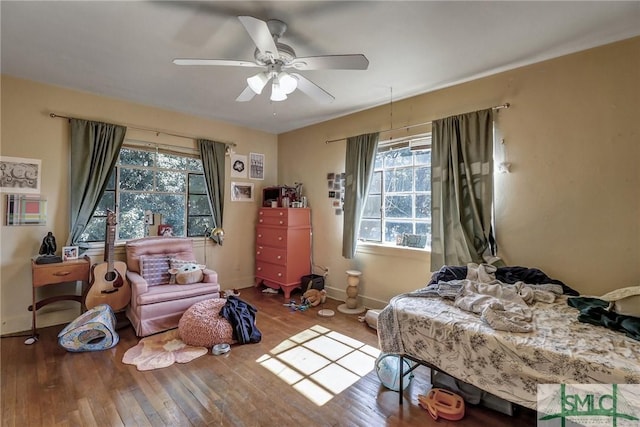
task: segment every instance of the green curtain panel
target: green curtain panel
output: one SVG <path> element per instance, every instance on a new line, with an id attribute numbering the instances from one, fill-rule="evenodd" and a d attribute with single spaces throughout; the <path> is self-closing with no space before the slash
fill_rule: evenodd
<path id="1" fill-rule="evenodd" d="M 203 139 L 198 139 L 197 144 L 202 162 L 209 201 L 213 217 L 213 227 L 223 227 L 223 215 L 225 184 L 225 164 L 226 144 Z M 222 238 L 213 234 L 211 237 L 217 244 L 222 245 Z"/>
<path id="2" fill-rule="evenodd" d="M 114 168 L 126 133 L 126 127 L 112 124 L 76 119 L 70 119 L 71 128 L 70 195 L 71 231 L 66 244 L 82 246 L 79 240 L 106 188 L 108 179 Z"/>
<path id="3" fill-rule="evenodd" d="M 343 231 L 343 246 L 342 253 L 343 257 L 350 259 L 354 257 L 356 251 L 358 234 L 363 210 L 373 172 L 379 137 L 379 133 L 371 133 L 348 138 L 346 146 L 344 202 Z"/>
<path id="4" fill-rule="evenodd" d="M 431 271 L 436 271 L 444 265 L 465 265 L 470 262 L 480 263 L 494 255 L 492 228 L 493 178 L 493 109 L 487 109 L 433 121 L 432 128 L 432 217 Z"/>

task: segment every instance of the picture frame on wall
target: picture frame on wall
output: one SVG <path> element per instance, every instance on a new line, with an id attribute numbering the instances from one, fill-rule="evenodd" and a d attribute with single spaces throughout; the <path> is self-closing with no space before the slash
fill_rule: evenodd
<path id="1" fill-rule="evenodd" d="M 249 153 L 249 178 L 257 180 L 264 180 L 264 154 L 256 153 Z"/>
<path id="2" fill-rule="evenodd" d="M 32 194 L 40 194 L 41 184 L 41 159 L 34 159 L 14 157 L 0 156 L 0 192 L 9 193 Z"/>
<path id="3" fill-rule="evenodd" d="M 77 246 L 64 246 L 62 249 L 62 255 L 63 261 L 78 259 L 79 255 L 79 247 Z"/>
<path id="4" fill-rule="evenodd" d="M 230 174 L 231 178 L 247 178 L 247 155 L 231 154 L 231 170 Z"/>
<path id="5" fill-rule="evenodd" d="M 231 200 L 239 202 L 252 202 L 254 199 L 254 184 L 245 182 L 231 182 Z"/>

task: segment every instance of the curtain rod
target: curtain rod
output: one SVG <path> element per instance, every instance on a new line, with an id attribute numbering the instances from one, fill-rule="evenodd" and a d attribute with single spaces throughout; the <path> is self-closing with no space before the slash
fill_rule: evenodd
<path id="1" fill-rule="evenodd" d="M 156 133 L 156 135 L 162 134 L 176 137 L 195 140 L 200 138 L 182 134 L 174 133 L 167 132 L 154 129 L 141 127 L 127 124 L 120 124 L 132 129 L 149 132 Z M 52 118 L 60 118 L 70 120 L 75 118 L 72 117 L 64 116 L 52 112 L 48 114 Z M 226 142 L 220 141 L 229 146 L 235 147 L 237 144 L 233 142 Z"/>
<path id="2" fill-rule="evenodd" d="M 424 126 L 432 124 L 432 120 L 427 122 L 419 123 L 391 129 L 380 131 L 380 134 L 401 130 L 405 130 L 410 129 L 415 127 Z M 501 105 L 490 107 L 494 110 L 506 109 L 510 107 L 510 103 L 508 102 Z M 328 144 L 345 140 L 348 138 L 346 137 L 330 140 L 326 140 L 324 144 Z"/>

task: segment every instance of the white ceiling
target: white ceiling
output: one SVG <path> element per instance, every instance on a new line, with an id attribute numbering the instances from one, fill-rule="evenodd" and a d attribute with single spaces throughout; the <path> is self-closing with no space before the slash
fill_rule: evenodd
<path id="1" fill-rule="evenodd" d="M 0 5 L 1 21 L 1 71 L 5 74 L 228 122 L 273 133 L 279 133 L 472 79 L 634 36 L 640 35 L 640 2 L 581 2 L 501 2 L 495 1 L 451 2 L 358 1 L 348 2 L 283 1 L 183 2 L 2 1 Z M 255 47 L 236 15 L 250 15 L 263 20 L 274 18 L 285 21 L 289 28 L 280 41 L 293 46 L 298 56 L 363 53 L 370 60 L 367 71 L 307 71 L 301 73 L 334 96 L 336 101 L 328 105 L 321 105 L 297 90 L 284 102 L 270 102 L 268 89 L 248 103 L 234 101 L 247 85 L 245 79 L 255 73 L 255 69 L 228 67 L 188 67 L 173 65 L 172 59 L 178 57 L 252 60 Z"/>

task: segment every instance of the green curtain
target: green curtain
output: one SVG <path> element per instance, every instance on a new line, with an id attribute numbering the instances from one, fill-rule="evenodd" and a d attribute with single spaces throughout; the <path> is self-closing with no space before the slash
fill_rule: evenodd
<path id="1" fill-rule="evenodd" d="M 434 121 L 432 125 L 432 219 L 431 271 L 436 271 L 444 265 L 465 265 L 470 262 L 485 262 L 495 255 L 493 232 L 491 227 L 492 219 L 493 187 L 493 109 L 479 111 L 450 117 Z"/>
<path id="2" fill-rule="evenodd" d="M 71 129 L 70 194 L 71 231 L 67 241 L 67 245 L 83 246 L 79 240 L 105 191 L 109 177 L 115 166 L 126 132 L 126 127 L 112 124 L 70 118 Z"/>
<path id="3" fill-rule="evenodd" d="M 223 215 L 225 184 L 225 164 L 226 144 L 198 138 L 197 143 L 203 165 L 204 175 L 208 193 L 210 206 L 213 218 L 213 228 L 223 228 Z M 223 239 L 218 235 L 211 235 L 211 237 L 217 244 L 222 245 Z"/>
<path id="4" fill-rule="evenodd" d="M 354 257 L 357 245 L 357 240 L 362 214 L 374 168 L 379 133 L 371 133 L 348 138 L 346 146 L 345 177 L 343 231 L 343 246 L 342 253 L 343 257 L 350 259 Z"/>

